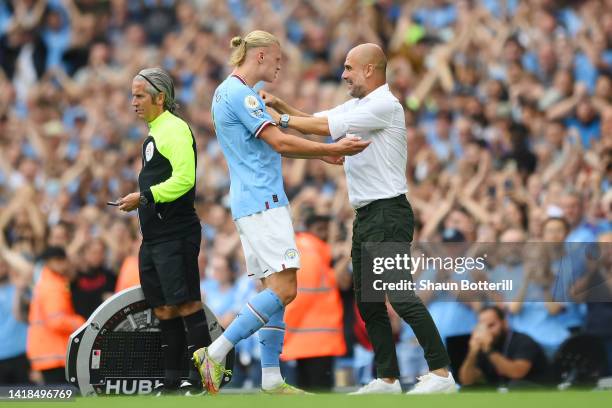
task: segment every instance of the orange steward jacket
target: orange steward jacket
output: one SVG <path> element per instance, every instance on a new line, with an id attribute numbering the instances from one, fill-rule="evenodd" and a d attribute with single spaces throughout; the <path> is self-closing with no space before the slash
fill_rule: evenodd
<path id="1" fill-rule="evenodd" d="M 72 303 L 68 279 L 44 266 L 40 277 L 34 288 L 29 314 L 29 325 L 27 343 L 27 355 L 34 370 L 45 370 L 64 367 L 69 336 L 86 321 L 75 313 Z"/>
<path id="2" fill-rule="evenodd" d="M 297 273 L 297 281 L 298 291 L 296 299 L 288 305 L 285 312 L 286 332 L 282 357 L 285 361 L 305 358 L 331 356 L 340 356 L 346 354 L 346 348 L 343 331 L 343 310 L 334 271 L 331 265 L 332 260 L 330 246 L 311 233 L 297 233 L 296 242 L 300 255 L 301 267 Z"/>

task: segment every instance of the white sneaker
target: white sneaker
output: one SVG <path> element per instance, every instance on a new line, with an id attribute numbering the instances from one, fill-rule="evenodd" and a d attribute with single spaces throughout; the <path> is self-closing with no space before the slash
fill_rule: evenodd
<path id="1" fill-rule="evenodd" d="M 183 380 L 179 388 L 179 395 L 181 394 L 187 397 L 201 396 L 206 394 L 206 391 L 199 382 L 197 385 L 192 384 L 189 380 Z"/>
<path id="2" fill-rule="evenodd" d="M 377 394 L 401 394 L 402 391 L 399 380 L 396 379 L 394 383 L 389 383 L 381 379 L 374 379 L 369 383 L 363 386 L 358 390 L 347 395 Z"/>
<path id="3" fill-rule="evenodd" d="M 450 371 L 447 378 L 442 377 L 432 373 L 427 374 L 418 378 L 418 381 L 412 390 L 408 391 L 407 394 L 422 394 L 445 393 L 453 393 L 457 392 L 456 384 Z"/>

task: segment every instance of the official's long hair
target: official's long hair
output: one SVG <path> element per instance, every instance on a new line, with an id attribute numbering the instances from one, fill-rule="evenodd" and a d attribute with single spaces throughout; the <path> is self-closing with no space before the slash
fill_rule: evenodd
<path id="1" fill-rule="evenodd" d="M 243 64 L 248 50 L 252 48 L 267 47 L 274 45 L 280 45 L 279 40 L 272 34 L 268 32 L 260 30 L 256 30 L 249 33 L 243 38 L 239 36 L 232 38 L 231 43 L 232 52 L 229 63 L 231 65 L 237 67 Z"/>
<path id="2" fill-rule="evenodd" d="M 178 105 L 175 100 L 175 94 L 173 81 L 170 75 L 164 70 L 155 66 L 154 68 L 147 68 L 143 69 L 134 77 L 147 83 L 146 92 L 151 95 L 152 98 L 156 98 L 161 92 L 165 95 L 164 100 L 164 109 L 174 113 L 178 107 Z"/>

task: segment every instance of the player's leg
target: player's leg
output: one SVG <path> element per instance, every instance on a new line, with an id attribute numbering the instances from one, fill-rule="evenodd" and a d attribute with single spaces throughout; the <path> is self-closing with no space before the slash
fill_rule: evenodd
<path id="1" fill-rule="evenodd" d="M 209 356 L 216 362 L 221 362 L 237 342 L 253 334 L 270 321 L 271 318 L 279 313 L 283 313 L 285 305 L 295 298 L 295 289 L 287 290 L 295 281 L 295 268 L 272 273 L 271 268 L 264 268 L 258 260 L 250 242 L 241 233 L 241 239 L 247 263 L 247 272 L 250 277 L 262 279 L 268 274 L 266 288 L 244 305 L 236 317 L 221 336 L 216 339 L 208 349 Z"/>
<path id="2" fill-rule="evenodd" d="M 262 279 L 264 287 L 272 290 L 284 299 L 285 304 L 290 303 L 297 294 L 297 270 L 300 265 L 292 222 L 290 216 L 288 206 L 271 210 L 267 219 L 267 230 L 276 238 L 258 242 L 255 249 L 259 264 L 268 270 L 274 270 L 280 267 L 284 271 L 266 276 Z M 285 329 L 284 308 L 274 315 L 270 319 L 258 332 L 261 345 L 262 383 L 262 390 L 267 393 L 284 394 L 300 394 L 304 391 L 287 384 L 282 377 L 280 370 L 280 356 L 283 346 Z"/>
<path id="3" fill-rule="evenodd" d="M 258 334 L 261 347 L 262 387 L 263 390 L 273 390 L 285 383 L 280 370 L 280 356 L 283 347 L 285 330 L 284 315 L 285 307 L 270 318 L 270 320 L 259 330 Z M 296 269 L 292 269 L 293 273 L 285 274 L 273 274 L 262 280 L 264 287 L 281 292 L 289 290 L 292 299 L 295 295 L 292 289 L 297 287 L 296 274 Z"/>
<path id="4" fill-rule="evenodd" d="M 297 290 L 296 271 L 299 266 L 299 255 L 296 249 L 292 226 L 287 207 L 281 207 L 239 219 L 236 223 L 240 236 L 247 265 L 247 273 L 249 277 L 265 280 L 266 288 L 245 305 L 223 334 L 212 343 L 210 347 L 194 354 L 195 364 L 201 366 L 200 373 L 210 392 L 216 392 L 222 373 L 220 363 L 237 342 L 249 336 L 271 321 L 270 326 L 278 326 L 283 319 L 284 306 L 295 298 Z M 270 354 L 279 354 L 284 336 L 278 336 L 278 333 L 267 333 L 271 349 Z M 264 371 L 269 374 L 274 368 Z M 277 345 L 280 337 L 280 346 Z"/>

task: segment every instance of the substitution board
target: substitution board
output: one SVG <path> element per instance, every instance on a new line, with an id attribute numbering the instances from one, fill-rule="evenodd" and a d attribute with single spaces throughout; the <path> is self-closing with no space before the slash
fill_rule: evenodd
<path id="1" fill-rule="evenodd" d="M 66 358 L 66 380 L 78 388 L 83 396 L 96 395 L 146 394 L 151 393 L 154 387 L 164 380 L 163 358 L 161 347 L 161 334 L 158 320 L 145 300 L 140 285 L 122 291 L 112 296 L 96 309 L 85 323 L 71 335 Z M 212 312 L 204 305 L 211 336 L 213 340 L 222 334 L 223 329 Z M 225 367 L 232 370 L 235 358 L 235 354 L 233 349 L 225 360 Z M 183 360 L 183 377 L 187 377 L 190 360 L 186 350 Z M 226 375 L 222 382 L 222 386 L 228 384 L 232 375 Z"/>

